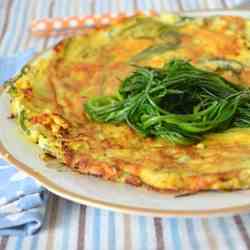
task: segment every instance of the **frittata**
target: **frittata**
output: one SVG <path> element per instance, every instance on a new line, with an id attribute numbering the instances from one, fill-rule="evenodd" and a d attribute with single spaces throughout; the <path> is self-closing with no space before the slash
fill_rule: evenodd
<path id="1" fill-rule="evenodd" d="M 57 160 L 79 173 L 93 175 L 107 180 L 152 188 L 157 191 L 186 192 L 196 192 L 204 190 L 229 190 L 248 189 L 250 185 L 250 128 L 234 128 L 218 133 L 208 133 L 201 142 L 191 145 L 176 145 L 169 141 L 152 137 L 144 137 L 125 124 L 98 123 L 91 120 L 84 110 L 84 104 L 91 98 L 98 95 L 112 95 L 117 93 L 121 81 L 139 66 L 159 68 L 172 59 L 186 60 L 199 68 L 215 72 L 227 79 L 243 86 L 250 86 L 250 21 L 240 17 L 224 16 L 216 16 L 204 18 L 194 18 L 171 15 L 163 15 L 152 17 L 140 15 L 113 24 L 111 27 L 91 31 L 87 34 L 68 38 L 60 42 L 45 56 L 41 56 L 24 67 L 20 74 L 8 82 L 7 86 L 11 99 L 11 113 L 29 139 L 43 149 L 44 155 Z"/>

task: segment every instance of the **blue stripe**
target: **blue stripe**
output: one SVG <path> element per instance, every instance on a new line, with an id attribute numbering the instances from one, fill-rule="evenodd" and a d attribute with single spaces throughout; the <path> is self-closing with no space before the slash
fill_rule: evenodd
<path id="1" fill-rule="evenodd" d="M 143 10 L 151 10 L 152 9 L 152 5 L 151 1 L 145 1 L 145 9 Z"/>
<path id="2" fill-rule="evenodd" d="M 102 0 L 101 5 L 102 12 L 106 14 L 107 13 L 109 12 L 109 6 L 107 1 L 106 0 Z"/>
<path id="3" fill-rule="evenodd" d="M 192 219 L 186 219 L 186 221 L 187 229 L 190 241 L 191 246 L 193 250 L 197 250 L 200 249 L 199 243 L 195 233 L 193 221 Z"/>
<path id="4" fill-rule="evenodd" d="M 63 6 L 65 6 L 61 9 L 64 9 L 64 13 L 63 16 L 68 16 L 71 14 L 69 13 L 71 1 L 66 0 L 64 3 L 60 3 L 62 7 Z"/>
<path id="5" fill-rule="evenodd" d="M 231 237 L 229 229 L 229 225 L 226 225 L 224 218 L 218 218 L 218 220 L 219 226 L 223 234 L 225 242 L 228 247 L 228 249 L 232 250 L 236 249 L 233 240 L 232 242 L 232 237 Z"/>
<path id="6" fill-rule="evenodd" d="M 39 237 L 41 233 L 41 231 L 39 231 L 33 236 L 32 237 L 32 241 L 30 246 L 30 250 L 37 250 L 39 245 Z M 50 200 L 49 202 L 50 197 L 48 196 L 46 196 L 45 201 L 46 199 L 47 207 L 47 208 L 44 215 L 44 219 L 42 227 L 45 228 L 48 226 L 48 222 L 49 216 L 48 217 L 49 210 L 48 208 L 49 204 Z"/>
<path id="7" fill-rule="evenodd" d="M 170 231 L 172 240 L 173 248 L 175 250 L 180 250 L 181 248 L 181 243 L 179 227 L 177 219 L 173 218 L 170 219 L 168 219 L 166 220 L 170 222 Z"/>
<path id="8" fill-rule="evenodd" d="M 242 216 L 244 217 L 242 218 L 246 217 L 249 221 L 250 223 L 250 214 L 247 214 Z"/>
<path id="9" fill-rule="evenodd" d="M 111 250 L 115 250 L 116 248 L 116 238 L 115 221 L 115 216 L 113 212 L 109 212 L 108 217 L 108 238 L 109 248 L 107 249 Z"/>
<path id="10" fill-rule="evenodd" d="M 15 30 L 17 25 L 17 21 L 18 17 L 17 18 L 18 12 L 20 15 L 20 11 L 17 11 L 20 9 L 22 1 L 16 0 L 14 4 L 13 5 L 12 10 L 10 14 L 10 15 L 12 18 L 12 24 L 10 28 L 9 26 L 8 32 L 6 32 L 5 40 L 3 42 L 2 50 L 5 54 L 9 49 L 9 45 L 12 44 L 13 36 L 13 34 L 16 34 Z"/>
<path id="11" fill-rule="evenodd" d="M 24 237 L 22 236 L 18 236 L 16 240 L 16 243 L 15 250 L 20 250 L 22 247 L 22 245 Z"/>
<path id="12" fill-rule="evenodd" d="M 188 0 L 185 0 L 187 1 L 181 1 L 181 5 L 182 4 L 184 10 L 188 10 L 197 8 L 197 2 L 196 4 L 195 0 L 190 0 L 192 1 Z"/>
<path id="13" fill-rule="evenodd" d="M 100 209 L 96 209 L 92 208 L 94 210 L 94 214 L 93 227 L 92 227 L 93 229 L 92 236 L 93 250 L 99 250 L 100 248 Z"/>
<path id="14" fill-rule="evenodd" d="M 38 5 L 37 3 L 39 10 L 39 16 L 35 17 L 38 18 L 43 18 L 48 16 L 48 9 L 50 1 L 38 1 Z M 35 44 L 36 42 L 36 46 L 35 46 L 37 50 L 41 50 L 45 48 L 46 42 L 47 39 L 42 39 L 38 40 L 35 40 L 37 41 L 32 43 Z"/>
<path id="15" fill-rule="evenodd" d="M 161 1 L 154 1 L 152 4 L 153 9 L 157 11 L 158 13 L 164 11 L 164 9 L 162 8 L 165 8 L 161 5 Z"/>
<path id="16" fill-rule="evenodd" d="M 146 218 L 142 216 L 140 216 L 138 217 L 139 221 L 139 226 L 138 239 L 140 239 L 140 248 L 141 250 L 145 250 L 148 249 L 148 242 L 146 228 Z"/>
<path id="17" fill-rule="evenodd" d="M 24 35 L 23 27 L 25 27 L 25 24 L 27 21 L 28 12 L 30 7 L 30 2 L 28 5 L 28 0 L 26 3 L 25 1 L 23 2 L 27 4 L 25 5 L 24 3 L 22 6 L 23 9 L 18 11 L 22 11 L 20 12 L 24 13 L 21 18 L 21 21 L 18 22 L 21 22 L 21 29 L 17 30 L 19 31 L 19 35 L 18 33 L 16 33 L 16 37 L 18 34 L 18 36 L 16 40 L 15 46 L 14 47 L 15 51 L 13 51 L 15 54 L 18 49 L 20 45 L 20 40 L 21 42 L 22 38 Z"/>
<path id="18" fill-rule="evenodd" d="M 102 14 L 103 12 L 102 11 L 101 2 L 102 1 L 98 0 L 96 1 L 95 2 L 95 8 L 94 12 L 95 10 L 95 14 Z"/>
<path id="19" fill-rule="evenodd" d="M 138 2 L 138 8 L 139 10 L 143 10 L 144 8 L 144 0 L 140 1 L 140 0 Z"/>
<path id="20" fill-rule="evenodd" d="M 126 12 L 130 13 L 134 11 L 133 7 L 133 3 L 134 2 L 130 1 L 123 0 L 123 6 L 122 4 L 123 8 L 122 11 L 126 11 Z"/>
<path id="21" fill-rule="evenodd" d="M 72 217 L 72 213 L 73 203 L 65 200 L 64 206 L 63 217 L 64 222 L 63 223 L 63 228 L 64 226 L 62 237 L 62 246 L 61 250 L 66 250 L 70 249 L 69 242 L 70 244 L 69 239 L 70 232 L 72 229 L 70 227 L 70 222 Z"/>
<path id="22" fill-rule="evenodd" d="M 37 250 L 38 249 L 39 235 L 40 235 L 39 232 L 37 233 L 33 236 L 32 235 L 32 240 L 30 248 L 30 250 Z"/>
<path id="23" fill-rule="evenodd" d="M 25 10 L 24 9 L 23 13 L 27 13 L 27 14 L 24 14 L 22 18 L 22 24 L 21 28 L 22 27 L 20 31 L 18 32 L 20 33 L 18 38 L 20 38 L 20 40 L 18 41 L 16 41 L 15 49 L 14 53 L 15 52 L 19 50 L 20 42 L 23 36 L 24 36 L 24 34 L 23 30 L 25 26 L 25 29 L 28 29 L 28 25 L 30 24 L 27 24 L 28 18 L 28 13 L 30 11 L 31 5 L 30 7 L 31 3 L 28 1 L 27 0 L 26 7 L 24 4 Z M 26 36 L 27 38 L 27 33 L 31 32 L 29 31 L 26 32 Z"/>

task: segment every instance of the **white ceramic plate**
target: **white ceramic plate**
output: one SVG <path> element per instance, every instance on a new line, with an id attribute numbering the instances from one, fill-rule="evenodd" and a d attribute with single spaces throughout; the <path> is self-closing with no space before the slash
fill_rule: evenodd
<path id="1" fill-rule="evenodd" d="M 133 187 L 123 184 L 112 183 L 93 177 L 81 175 L 72 172 L 68 169 L 58 171 L 58 169 L 49 167 L 39 158 L 40 149 L 26 140 L 13 120 L 7 118 L 10 112 L 9 97 L 4 91 L 0 96 L 0 152 L 6 159 L 28 174 L 36 179 L 42 185 L 52 192 L 60 196 L 78 203 L 95 206 L 95 207 L 106 208 L 118 211 L 136 214 L 158 216 L 183 216 L 187 217 L 202 216 L 216 216 L 250 211 L 250 191 L 246 191 L 226 193 L 201 193 L 196 195 L 179 198 L 175 198 L 171 195 L 161 194 L 143 189 Z M 244 11 L 215 11 L 211 12 L 196 12 L 184 13 L 192 16 L 223 15 L 227 14 L 232 15 L 238 15 L 246 17 L 250 16 L 250 12 Z"/>

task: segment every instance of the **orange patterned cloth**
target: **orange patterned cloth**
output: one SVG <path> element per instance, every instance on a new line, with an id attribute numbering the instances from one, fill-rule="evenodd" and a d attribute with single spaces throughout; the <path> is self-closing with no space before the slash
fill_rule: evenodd
<path id="1" fill-rule="evenodd" d="M 96 28 L 106 26 L 112 24 L 110 23 L 118 22 L 132 16 L 138 15 L 142 15 L 142 14 L 150 16 L 157 15 L 157 11 L 151 10 L 149 11 L 137 11 L 131 14 L 125 13 L 126 12 L 121 12 L 117 14 L 110 13 L 99 15 L 87 16 L 71 16 L 60 18 L 45 18 L 38 20 L 33 21 L 31 27 L 32 34 L 39 36 L 46 36 L 55 35 L 63 33 L 75 32 L 76 30 L 80 30 L 84 28 Z"/>

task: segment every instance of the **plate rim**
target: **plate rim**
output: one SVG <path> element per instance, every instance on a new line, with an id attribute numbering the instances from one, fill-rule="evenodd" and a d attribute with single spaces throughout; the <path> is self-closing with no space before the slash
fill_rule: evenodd
<path id="1" fill-rule="evenodd" d="M 166 210 L 154 208 L 147 208 L 128 206 L 129 205 L 116 204 L 80 195 L 71 191 L 69 191 L 56 184 L 56 183 L 51 181 L 43 175 L 37 172 L 31 167 L 16 159 L 4 146 L 0 140 L 0 155 L 8 162 L 13 165 L 17 167 L 17 169 L 22 171 L 28 175 L 33 178 L 40 184 L 48 190 L 53 193 L 65 199 L 70 200 L 79 204 L 91 206 L 104 209 L 111 209 L 114 211 L 121 212 L 129 214 L 133 214 L 149 216 L 160 217 L 206 217 L 215 216 L 230 215 L 240 213 L 248 212 L 250 209 L 250 201 L 248 205 L 237 206 L 233 206 L 225 208 L 212 209 L 202 210 Z"/>
<path id="2" fill-rule="evenodd" d="M 17 167 L 17 169 L 22 171 L 33 178 L 44 187 L 49 191 L 61 197 L 79 204 L 95 207 L 103 209 L 110 209 L 114 211 L 119 212 L 130 214 L 134 214 L 147 216 L 162 217 L 215 217 L 229 215 L 240 213 L 247 213 L 250 209 L 250 203 L 245 205 L 239 206 L 232 206 L 224 208 L 211 209 L 203 210 L 168 210 L 154 208 L 150 208 L 136 207 L 127 205 L 117 204 L 81 195 L 65 189 L 54 182 L 50 181 L 45 175 L 38 173 L 30 166 L 23 163 L 15 158 L 15 156 L 8 151 L 0 140 L 0 156 L 8 162 L 13 165 Z M 187 15 L 192 14 L 199 14 L 203 15 L 207 13 L 211 14 L 214 13 L 239 13 L 239 16 L 243 16 L 242 13 L 249 13 L 250 18 L 250 10 L 241 10 L 237 9 L 233 10 L 221 10 L 215 9 L 213 10 L 192 11 L 180 12 L 174 14 L 185 14 Z M 37 58 L 42 55 L 51 50 L 50 48 L 36 54 L 27 64 L 31 63 Z M 5 87 L 0 85 L 0 97 L 4 91 Z"/>

